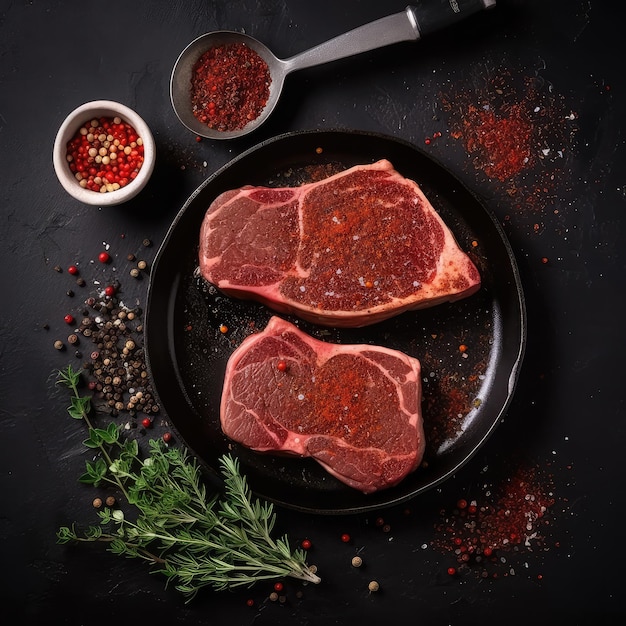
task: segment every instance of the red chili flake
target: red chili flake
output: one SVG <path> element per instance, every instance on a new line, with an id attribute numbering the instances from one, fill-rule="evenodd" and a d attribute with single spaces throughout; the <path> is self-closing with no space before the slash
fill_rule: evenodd
<path id="1" fill-rule="evenodd" d="M 271 78 L 268 66 L 258 53 L 242 43 L 232 43 L 213 47 L 202 55 L 192 69 L 191 88 L 191 103 L 194 116 L 209 128 L 223 132 L 241 129 L 260 115 L 268 100 Z"/>
<path id="2" fill-rule="evenodd" d="M 104 251 L 99 254 L 98 259 L 101 263 L 105 264 L 110 262 L 111 258 L 108 252 Z"/>

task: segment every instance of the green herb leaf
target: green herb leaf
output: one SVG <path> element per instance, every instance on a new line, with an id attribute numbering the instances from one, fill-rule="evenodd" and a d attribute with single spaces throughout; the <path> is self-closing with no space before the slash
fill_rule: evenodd
<path id="1" fill-rule="evenodd" d="M 91 401 L 89 397 L 75 397 L 77 396 L 71 398 L 71 404 L 68 408 L 68 412 L 71 417 L 75 419 L 84 419 L 85 415 L 89 413 L 91 404 Z"/>
<path id="2" fill-rule="evenodd" d="M 92 484 L 96 486 L 104 479 L 107 473 L 107 467 L 105 461 L 101 458 L 100 458 L 93 462 L 88 461 L 85 463 L 86 473 L 79 478 L 79 482 L 88 484 Z"/>
<path id="3" fill-rule="evenodd" d="M 220 465 L 225 485 L 224 492 L 208 494 L 197 462 L 183 449 L 168 446 L 161 440 L 149 440 L 147 456 L 141 457 L 137 440 L 123 436 L 119 427 L 112 422 L 105 428 L 96 428 L 91 423 L 89 398 L 81 397 L 78 390 L 80 372 L 69 367 L 59 372 L 58 383 L 66 385 L 74 393 L 68 412 L 73 418 L 86 420 L 89 435 L 84 443 L 87 448 L 100 450 L 98 458 L 85 464 L 86 470 L 78 481 L 96 486 L 104 483 L 115 485 L 134 509 L 132 515 L 108 507 L 98 511 L 99 525 L 89 526 L 80 537 L 73 528 L 61 527 L 57 533 L 57 542 L 82 541 L 105 542 L 114 554 L 143 559 L 158 566 L 165 579 L 190 599 L 203 587 L 222 590 L 251 585 L 258 581 L 290 576 L 315 583 L 321 581 L 306 562 L 304 550 L 291 551 L 287 536 L 274 540 L 271 535 L 276 520 L 272 504 L 253 498 L 246 479 L 240 472 L 238 460 L 229 455 L 220 458 Z"/>

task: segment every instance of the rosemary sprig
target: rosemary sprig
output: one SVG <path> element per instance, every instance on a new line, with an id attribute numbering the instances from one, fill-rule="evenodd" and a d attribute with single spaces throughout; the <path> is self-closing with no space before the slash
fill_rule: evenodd
<path id="1" fill-rule="evenodd" d="M 123 438 L 120 428 L 113 423 L 105 429 L 95 428 L 90 419 L 91 405 L 88 397 L 81 397 L 79 390 L 81 372 L 69 367 L 60 371 L 57 382 L 69 388 L 73 394 L 68 414 L 87 423 L 89 435 L 84 444 L 101 452 L 98 459 L 87 463 L 81 482 L 93 484 L 111 483 L 121 491 L 129 504 L 134 506 L 133 520 L 120 509 L 98 511 L 100 525 L 91 525 L 80 534 L 74 527 L 61 527 L 56 534 L 58 542 L 104 542 L 114 554 L 145 559 L 190 599 L 202 588 L 207 586 L 220 590 L 252 585 L 261 580 L 291 577 L 316 583 L 321 580 L 306 562 L 306 553 L 301 549 L 291 550 L 287 536 L 273 540 L 272 533 L 276 518 L 272 504 L 253 499 L 245 477 L 240 472 L 238 461 L 229 455 L 220 458 L 220 467 L 225 483 L 224 493 L 208 495 L 198 465 L 185 450 L 168 446 L 160 440 L 150 440 L 146 457 L 141 459 L 136 440 Z"/>

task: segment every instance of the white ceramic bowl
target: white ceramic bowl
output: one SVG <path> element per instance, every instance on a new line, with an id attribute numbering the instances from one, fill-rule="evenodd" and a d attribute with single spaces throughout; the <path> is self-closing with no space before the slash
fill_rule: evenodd
<path id="1" fill-rule="evenodd" d="M 55 141 L 53 151 L 53 162 L 56 174 L 61 184 L 68 193 L 76 199 L 86 204 L 101 206 L 109 206 L 121 204 L 136 196 L 145 186 L 153 171 L 156 157 L 154 139 L 150 130 L 146 123 L 136 112 L 122 104 L 113 101 L 103 100 L 86 102 L 68 115 L 59 129 Z M 82 187 L 74 174 L 70 169 L 67 158 L 67 144 L 74 136 L 82 125 L 92 119 L 102 117 L 119 117 L 135 129 L 138 136 L 142 138 L 144 149 L 144 160 L 136 178 L 125 186 L 113 191 L 103 193 Z"/>

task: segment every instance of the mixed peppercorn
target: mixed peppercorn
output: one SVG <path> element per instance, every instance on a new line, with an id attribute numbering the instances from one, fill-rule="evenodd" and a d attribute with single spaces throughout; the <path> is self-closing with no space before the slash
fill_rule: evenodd
<path id="1" fill-rule="evenodd" d="M 124 187 L 136 178 L 143 164 L 144 158 L 143 140 L 134 128 L 119 118 L 102 117 L 83 124 L 67 145 L 67 160 L 70 168 L 81 187 L 100 193 L 112 192 Z"/>
<path id="2" fill-rule="evenodd" d="M 149 379 L 143 345 L 143 310 L 138 306 L 128 306 L 120 299 L 121 285 L 118 279 L 108 281 L 103 288 L 100 279 L 94 281 L 98 292 L 86 298 L 83 307 L 75 313 L 67 313 L 64 317 L 64 322 L 73 327 L 73 332 L 67 337 L 67 343 L 75 349 L 74 356 L 83 359 L 82 344 L 87 341 L 90 345 L 88 352 L 89 358 L 83 361 L 82 366 L 88 380 L 89 389 L 93 392 L 93 400 L 96 407 L 114 416 L 124 414 L 137 419 L 144 428 L 149 428 L 160 409 Z M 68 267 L 67 272 L 85 285 L 85 280 L 81 276 L 80 263 L 74 263 Z M 112 264 L 113 258 L 108 250 L 103 250 L 97 256 L 98 263 L 106 266 Z M 133 270 L 144 271 L 148 266 L 146 261 L 140 259 L 130 271 L 132 277 Z M 55 340 L 54 347 L 59 350 L 64 350 L 66 345 L 62 340 Z M 151 246 L 151 240 L 146 239 L 141 243 L 145 249 Z M 136 261 L 135 254 L 128 254 L 126 261 Z M 167 432 L 164 436 L 166 442 L 172 441 L 171 433 Z M 56 265 L 55 270 L 62 273 L 61 267 Z"/>

